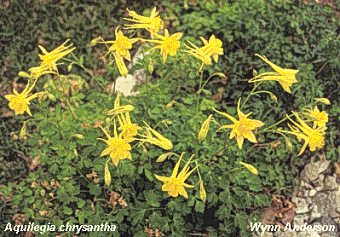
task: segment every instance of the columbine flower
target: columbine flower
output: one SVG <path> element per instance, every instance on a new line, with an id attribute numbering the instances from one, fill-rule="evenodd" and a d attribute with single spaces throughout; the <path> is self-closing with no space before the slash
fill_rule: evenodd
<path id="1" fill-rule="evenodd" d="M 310 113 L 306 114 L 305 114 L 313 120 L 313 128 L 325 126 L 325 125 L 328 121 L 328 115 L 325 110 L 324 112 L 323 110 L 321 113 L 316 105 L 314 108 L 314 110 L 310 110 L 306 109 L 304 109 Z"/>
<path id="2" fill-rule="evenodd" d="M 192 47 L 186 46 L 189 50 L 184 51 L 186 52 L 202 61 L 202 64 L 199 70 L 200 71 L 201 71 L 204 65 L 211 65 L 212 63 L 210 56 L 211 57 L 212 56 L 217 64 L 218 60 L 218 55 L 223 55 L 222 41 L 218 39 L 213 35 L 209 38 L 209 42 L 202 37 L 201 38 L 204 44 L 204 46 L 200 48 L 194 45 L 193 43 L 189 42 L 190 43 Z"/>
<path id="3" fill-rule="evenodd" d="M 158 146 L 166 150 L 169 150 L 173 148 L 173 145 L 171 141 L 167 139 L 157 132 L 151 128 L 148 124 L 143 121 L 146 125 L 148 127 L 146 127 L 148 135 L 146 136 L 142 135 L 140 136 L 147 138 L 145 139 L 140 139 L 140 141 L 145 142 L 147 142 Z M 152 135 L 152 134 L 156 136 L 158 138 L 154 138 Z"/>
<path id="4" fill-rule="evenodd" d="M 114 120 L 114 135 L 113 139 L 100 125 L 100 127 L 108 138 L 108 140 L 100 139 L 102 138 L 96 138 L 103 141 L 107 143 L 108 147 L 101 153 L 101 156 L 104 156 L 110 154 L 110 156 L 115 166 L 118 166 L 119 160 L 122 160 L 127 158 L 132 159 L 130 151 L 131 150 L 131 146 L 129 143 L 135 140 L 134 138 L 129 138 L 123 139 L 121 134 L 118 136 L 116 128 L 116 123 Z"/>
<path id="5" fill-rule="evenodd" d="M 37 93 L 32 95 L 28 97 L 29 94 L 34 87 L 36 80 L 35 80 L 31 87 L 29 84 L 29 82 L 23 92 L 20 94 L 15 90 L 17 89 L 13 89 L 14 94 L 5 95 L 5 98 L 10 101 L 9 103 L 9 107 L 15 111 L 15 115 L 22 114 L 26 111 L 31 117 L 32 115 L 28 105 L 30 104 L 30 100 L 34 99 L 35 98 L 40 94 L 45 93 L 43 92 Z"/>
<path id="6" fill-rule="evenodd" d="M 118 26 L 115 31 L 116 40 L 114 41 L 103 41 L 106 43 L 112 44 L 109 49 L 109 52 L 114 52 L 120 55 L 129 61 L 131 61 L 131 58 L 129 50 L 132 48 L 132 44 L 138 41 L 138 38 L 134 38 L 130 39 L 124 35 L 122 31 L 118 31 L 119 27 L 120 26 Z"/>
<path id="7" fill-rule="evenodd" d="M 171 56 L 174 56 L 177 52 L 180 46 L 180 40 L 183 34 L 181 33 L 176 33 L 171 36 L 169 36 L 169 33 L 167 29 L 165 29 L 165 36 L 162 36 L 158 34 L 155 34 L 155 36 L 162 40 L 143 40 L 145 41 L 152 42 L 160 45 L 154 47 L 149 50 L 152 50 L 158 48 L 160 48 L 163 56 L 163 63 L 165 62 L 168 54 Z"/>
<path id="8" fill-rule="evenodd" d="M 121 133 L 123 138 L 132 138 L 138 134 L 138 130 L 143 130 L 136 124 L 132 124 L 130 119 L 129 112 L 126 113 L 126 118 L 122 113 L 121 116 L 118 116 L 120 127 L 117 129 L 123 131 Z"/>
<path id="9" fill-rule="evenodd" d="M 209 42 L 202 37 L 200 37 L 203 42 L 205 46 L 202 47 L 202 50 L 208 55 L 213 57 L 216 63 L 218 62 L 218 55 L 223 55 L 223 48 L 221 48 L 222 46 L 222 41 L 214 37 L 216 36 L 212 35 L 209 39 Z"/>
<path id="10" fill-rule="evenodd" d="M 123 113 L 130 112 L 135 108 L 131 105 L 120 106 L 120 94 L 118 91 L 117 96 L 114 103 L 114 109 L 111 110 L 107 112 L 107 115 L 114 115 L 114 117 L 119 114 Z"/>
<path id="11" fill-rule="evenodd" d="M 112 52 L 114 56 L 117 66 L 121 75 L 125 77 L 127 76 L 128 72 L 123 60 L 124 57 L 127 61 L 131 61 L 131 56 L 129 51 L 132 47 L 132 44 L 139 40 L 137 39 L 139 38 L 134 38 L 130 39 L 124 35 L 122 31 L 118 31 L 119 27 L 120 26 L 118 26 L 115 31 L 116 40 L 114 41 L 105 41 L 100 43 L 105 43 L 112 44 L 109 49 L 108 53 Z"/>
<path id="12" fill-rule="evenodd" d="M 45 74 L 57 74 L 54 72 L 49 70 L 49 68 L 45 65 L 42 66 L 29 68 L 30 74 L 27 73 L 22 71 L 20 73 L 19 71 L 19 76 L 23 77 L 27 77 L 36 80 L 34 79 L 38 79 L 41 76 Z"/>
<path id="13" fill-rule="evenodd" d="M 128 8 L 127 11 L 129 12 L 129 16 L 133 18 L 134 19 L 123 18 L 126 20 L 131 21 L 136 23 L 137 24 L 126 25 L 128 29 L 134 28 L 138 28 L 145 29 L 149 30 L 152 34 L 153 36 L 153 33 L 158 33 L 159 30 L 164 28 L 164 23 L 160 17 L 158 16 L 158 12 L 156 12 L 156 7 L 154 7 L 151 13 L 150 17 L 146 17 L 139 15 L 134 11 L 130 11 Z"/>
<path id="14" fill-rule="evenodd" d="M 194 155 L 191 156 L 191 157 L 182 170 L 177 176 L 178 171 L 181 160 L 183 156 L 184 152 L 183 152 L 179 159 L 179 160 L 175 166 L 175 167 L 171 176 L 172 177 L 167 177 L 155 175 L 156 178 L 164 183 L 162 187 L 162 191 L 167 191 L 169 195 L 173 197 L 177 197 L 179 193 L 180 194 L 186 198 L 188 198 L 188 195 L 184 187 L 191 188 L 196 187 L 185 183 L 185 181 L 194 170 L 197 169 L 198 165 L 193 169 L 189 172 L 188 172 L 190 168 L 189 166 L 188 168 L 190 161 Z"/>
<path id="15" fill-rule="evenodd" d="M 295 74 L 298 73 L 298 70 L 286 69 L 284 69 L 274 64 L 268 60 L 265 56 L 261 56 L 257 54 L 254 54 L 259 57 L 271 66 L 276 72 L 268 72 L 260 74 L 253 78 L 248 81 L 250 83 L 260 81 L 271 80 L 278 81 L 286 92 L 292 93 L 289 87 L 294 83 L 298 82 L 295 77 Z"/>
<path id="16" fill-rule="evenodd" d="M 251 112 L 246 115 L 240 111 L 240 100 L 239 100 L 237 109 L 238 113 L 239 121 L 234 118 L 226 113 L 220 112 L 216 110 L 213 108 L 214 111 L 227 117 L 234 122 L 234 124 L 221 126 L 216 132 L 220 130 L 221 129 L 228 128 L 232 128 L 232 131 L 229 138 L 230 139 L 234 138 L 236 134 L 236 136 L 237 142 L 240 149 L 241 149 L 243 144 L 244 138 L 246 138 L 250 141 L 254 143 L 258 143 L 257 142 L 256 138 L 252 131 L 253 130 L 264 125 L 264 123 L 258 120 L 248 119 L 247 117 L 253 112 Z"/>
<path id="17" fill-rule="evenodd" d="M 202 61 L 202 64 L 199 70 L 200 71 L 201 71 L 204 65 L 211 65 L 212 63 L 211 59 L 209 54 L 201 48 L 199 48 L 193 44 L 194 43 L 188 42 L 191 44 L 192 48 L 186 45 L 185 46 L 190 50 L 184 50 L 184 52 L 186 52 L 191 55 Z"/>
<path id="18" fill-rule="evenodd" d="M 310 148 L 310 151 L 315 151 L 317 147 L 318 148 L 322 148 L 325 144 L 324 139 L 325 132 L 324 132 L 327 128 L 324 126 L 314 129 L 310 127 L 301 119 L 299 117 L 297 113 L 293 112 L 293 113 L 299 122 L 301 124 L 299 124 L 291 119 L 291 118 L 287 116 L 287 117 L 299 130 L 298 132 L 295 128 L 294 130 L 289 124 L 289 126 L 292 131 L 280 131 L 287 133 L 292 134 L 304 140 L 305 142 L 298 156 L 302 154 L 305 150 L 308 144 Z M 300 131 L 301 129 L 302 133 Z"/>
<path id="19" fill-rule="evenodd" d="M 75 47 L 71 48 L 70 47 L 74 44 L 71 44 L 65 47 L 64 45 L 70 40 L 68 38 L 62 45 L 50 52 L 47 52 L 45 48 L 44 48 L 40 45 L 38 45 L 44 55 L 39 54 L 39 56 L 42 61 L 40 64 L 40 66 L 43 70 L 46 66 L 49 70 L 49 71 L 53 71 L 58 72 L 57 65 L 58 65 L 56 62 L 71 52 L 75 49 Z"/>

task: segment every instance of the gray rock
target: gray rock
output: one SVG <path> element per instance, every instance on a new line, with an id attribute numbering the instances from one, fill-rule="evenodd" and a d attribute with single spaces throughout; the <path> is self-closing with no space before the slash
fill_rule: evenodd
<path id="1" fill-rule="evenodd" d="M 297 237 L 297 233 L 296 232 L 286 231 L 282 231 L 280 232 L 276 232 L 275 237 Z"/>
<path id="2" fill-rule="evenodd" d="M 308 183 L 310 183 L 310 181 L 314 181 L 314 180 L 318 179 L 319 175 L 320 174 L 327 170 L 328 166 L 329 168 L 330 161 L 325 160 L 321 160 L 317 162 L 312 162 L 306 165 L 304 169 L 301 173 L 301 178 Z"/>
<path id="3" fill-rule="evenodd" d="M 332 176 L 328 176 L 326 177 L 324 182 L 324 186 L 326 190 L 337 190 L 339 187 L 339 185 L 336 180 L 336 174 L 334 177 L 334 175 Z"/>
<path id="4" fill-rule="evenodd" d="M 294 202 L 296 206 L 295 212 L 298 214 L 302 214 L 305 213 L 309 211 L 308 205 L 305 198 L 293 197 L 292 200 L 293 204 Z"/>
<path id="5" fill-rule="evenodd" d="M 314 220 L 321 217 L 321 212 L 318 211 L 318 206 L 316 205 L 312 205 L 310 217 L 311 220 Z"/>
<path id="6" fill-rule="evenodd" d="M 317 179 L 318 179 L 318 174 L 319 169 L 318 168 L 315 164 L 316 163 L 310 163 L 306 165 L 304 169 L 301 173 L 301 177 L 305 182 L 310 183 L 308 182 L 313 181 Z"/>
<path id="7" fill-rule="evenodd" d="M 338 217 L 340 214 L 336 212 L 337 199 L 337 195 L 333 192 L 328 192 L 326 193 L 317 193 L 312 199 L 311 216 L 311 220 L 315 220 L 314 219 L 322 216 L 326 216 L 330 215 L 333 218 Z"/>
<path id="8" fill-rule="evenodd" d="M 323 190 L 324 188 L 324 175 L 322 174 L 320 174 L 317 179 L 311 182 L 313 186 L 314 186 L 316 191 L 319 192 Z"/>
<path id="9" fill-rule="evenodd" d="M 301 181 L 301 187 L 307 188 L 308 189 L 312 189 L 313 187 L 313 186 L 306 182 L 302 180 Z"/>
<path id="10" fill-rule="evenodd" d="M 295 215 L 293 221 L 293 225 L 305 225 L 303 224 L 308 223 L 308 220 L 309 218 L 307 214 L 302 214 L 298 215 Z"/>
<path id="11" fill-rule="evenodd" d="M 320 235 L 318 233 L 314 232 L 301 232 L 297 234 L 297 237 L 320 237 Z"/>
<path id="12" fill-rule="evenodd" d="M 306 200 L 307 204 L 312 204 L 312 197 L 307 197 Z"/>
<path id="13" fill-rule="evenodd" d="M 302 197 L 308 197 L 309 195 L 309 190 L 305 189 L 306 188 L 301 188 L 297 195 L 297 196 Z"/>
<path id="14" fill-rule="evenodd" d="M 339 212 L 340 214 L 340 189 L 339 189 L 336 191 L 332 193 L 335 195 L 336 204 L 336 208 L 335 208 L 337 212 Z"/>
<path id="15" fill-rule="evenodd" d="M 322 232 L 319 234 L 323 237 L 337 237 L 339 232 L 338 226 L 330 216 L 323 216 L 320 221 L 322 226 L 326 226 L 330 229 L 327 231 Z"/>

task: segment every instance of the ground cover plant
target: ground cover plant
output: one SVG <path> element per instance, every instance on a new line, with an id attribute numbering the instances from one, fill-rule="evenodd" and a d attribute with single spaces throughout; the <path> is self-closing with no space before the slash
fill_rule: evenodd
<path id="1" fill-rule="evenodd" d="M 1 229 L 10 235 L 8 223 L 58 226 L 56 230 L 37 230 L 36 235 L 47 236 L 55 235 L 68 236 L 80 235 L 97 236 L 185 236 L 204 234 L 211 236 L 251 236 L 248 222 L 258 220 L 262 208 L 271 205 L 272 199 L 279 195 L 288 195 L 296 184 L 298 170 L 295 166 L 303 160 L 323 154 L 330 160 L 339 161 L 339 132 L 336 126 L 339 122 L 338 91 L 337 72 L 339 68 L 338 37 L 339 20 L 333 7 L 298 2 L 256 1 L 207 1 L 161 2 L 155 7 L 150 4 L 143 14 L 136 5 L 122 9 L 118 2 L 104 7 L 108 13 L 119 12 L 114 20 L 95 23 L 95 10 L 101 3 L 94 1 L 90 4 L 60 3 L 59 7 L 71 12 L 85 16 L 91 23 L 82 25 L 84 29 L 97 29 L 96 33 L 71 34 L 72 27 L 57 27 L 61 30 L 60 43 L 53 47 L 41 40 L 27 48 L 24 56 L 5 76 L 18 78 L 11 89 L 7 88 L 2 92 L 1 105 L 11 115 L 3 116 L 1 128 L 1 193 Z M 132 98 L 113 92 L 107 87 L 119 76 L 124 76 L 136 69 L 143 69 L 147 79 L 138 89 L 142 93 Z M 127 66 L 136 48 L 141 48 L 144 57 L 131 69 Z M 95 232 L 90 226 L 103 224 L 115 225 L 114 231 Z M 80 230 L 59 231 L 58 227 L 65 224 L 87 226 Z M 54 6 L 42 3 L 37 8 L 49 13 Z M 56 18 L 63 26 L 65 18 Z M 9 57 L 17 54 L 13 49 Z M 4 60 L 7 67 L 11 60 Z M 111 32 L 104 30 L 110 25 Z"/>

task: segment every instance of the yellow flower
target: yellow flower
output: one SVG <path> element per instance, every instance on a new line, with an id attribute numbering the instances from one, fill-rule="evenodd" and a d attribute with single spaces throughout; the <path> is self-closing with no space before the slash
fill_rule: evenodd
<path id="1" fill-rule="evenodd" d="M 132 124 L 130 119 L 129 112 L 126 113 L 126 118 L 122 113 L 121 116 L 118 116 L 120 127 L 117 129 L 123 131 L 121 133 L 123 138 L 132 138 L 138 134 L 138 130 L 143 130 L 136 124 Z"/>
<path id="2" fill-rule="evenodd" d="M 181 33 L 176 33 L 171 36 L 170 37 L 169 33 L 167 29 L 165 29 L 165 36 L 162 36 L 158 34 L 155 34 L 155 36 L 162 40 L 143 40 L 146 41 L 152 42 L 158 44 L 160 44 L 150 49 L 151 50 L 158 48 L 160 47 L 163 58 L 163 63 L 166 61 L 168 53 L 170 56 L 174 56 L 177 52 L 177 51 L 180 47 L 180 40 L 183 34 Z"/>
<path id="3" fill-rule="evenodd" d="M 101 153 L 101 157 L 109 154 L 112 159 L 113 163 L 117 166 L 119 162 L 119 160 L 122 160 L 127 158 L 132 159 L 130 151 L 131 150 L 131 146 L 129 143 L 135 140 L 134 138 L 129 138 L 123 139 L 121 134 L 118 136 L 116 128 L 116 123 L 114 120 L 114 135 L 113 139 L 100 125 L 100 127 L 108 138 L 108 140 L 100 139 L 102 138 L 97 138 L 98 140 L 102 140 L 108 144 L 108 147 Z"/>
<path id="4" fill-rule="evenodd" d="M 71 48 L 70 47 L 74 44 L 71 44 L 65 47 L 65 45 L 69 40 L 68 38 L 62 45 L 50 52 L 47 52 L 46 49 L 39 45 L 38 45 L 44 55 L 39 54 L 39 56 L 42 61 L 40 64 L 40 66 L 43 70 L 46 66 L 49 70 L 49 71 L 53 71 L 58 72 L 56 62 L 71 52 L 75 49 L 75 47 Z"/>
<path id="5" fill-rule="evenodd" d="M 209 38 L 209 42 L 202 37 L 201 38 L 204 44 L 204 46 L 200 48 L 194 45 L 193 43 L 189 42 L 190 43 L 192 47 L 185 45 L 189 50 L 185 50 L 185 53 L 186 52 L 193 56 L 202 61 L 202 64 L 199 70 L 200 71 L 201 71 L 204 65 L 211 65 L 212 63 L 210 56 L 211 57 L 212 56 L 217 64 L 218 60 L 218 55 L 223 55 L 222 41 L 218 39 L 213 35 Z"/>
<path id="6" fill-rule="evenodd" d="M 189 44 L 191 44 L 192 47 L 185 45 L 189 50 L 184 50 L 184 52 L 188 52 L 187 53 L 202 61 L 202 64 L 199 70 L 200 71 L 201 71 L 204 65 L 211 65 L 212 63 L 210 56 L 207 51 L 205 51 L 201 48 L 199 48 L 192 43 L 190 41 Z"/>
<path id="7" fill-rule="evenodd" d="M 177 197 L 179 193 L 180 194 L 186 198 L 188 198 L 188 195 L 184 187 L 190 188 L 194 188 L 196 186 L 190 185 L 185 183 L 185 181 L 194 170 L 197 169 L 198 165 L 193 169 L 189 172 L 188 172 L 190 168 L 189 166 L 188 168 L 190 161 L 194 155 L 191 156 L 191 157 L 182 170 L 177 176 L 178 171 L 181 160 L 183 156 L 184 152 L 183 152 L 179 159 L 179 160 L 175 166 L 175 167 L 171 176 L 172 177 L 167 177 L 155 175 L 156 178 L 164 183 L 162 186 L 162 191 L 167 191 L 169 195 L 173 197 Z"/>
<path id="8" fill-rule="evenodd" d="M 313 128 L 325 126 L 325 125 L 328 121 L 328 114 L 324 111 L 320 112 L 317 106 L 316 107 L 315 105 L 314 110 L 310 110 L 306 109 L 304 109 L 310 113 L 306 114 L 309 117 L 313 120 Z"/>
<path id="9" fill-rule="evenodd" d="M 253 166 L 249 164 L 242 162 L 240 162 L 238 163 L 246 167 L 252 174 L 257 175 L 258 175 L 258 173 L 257 169 Z"/>
<path id="10" fill-rule="evenodd" d="M 209 39 L 209 42 L 202 37 L 200 37 L 203 42 L 205 46 L 202 47 L 203 52 L 205 52 L 208 56 L 212 56 L 217 64 L 218 60 L 218 55 L 223 55 L 222 41 L 214 37 L 216 36 L 212 35 Z"/>
<path id="11" fill-rule="evenodd" d="M 141 136 L 147 138 L 145 139 L 140 139 L 140 141 L 145 142 L 147 142 L 158 146 L 166 150 L 169 150 L 173 148 L 173 145 L 171 141 L 167 139 L 157 132 L 151 128 L 148 124 L 143 121 L 146 125 L 148 127 L 146 127 L 148 134 L 149 135 L 145 136 L 141 135 Z M 152 135 L 152 134 L 156 136 L 158 138 L 154 138 Z"/>
<path id="12" fill-rule="evenodd" d="M 116 64 L 121 75 L 125 78 L 127 77 L 128 73 L 128 71 L 121 55 L 117 53 L 113 53 L 115 60 Z"/>
<path id="13" fill-rule="evenodd" d="M 129 12 L 129 16 L 133 18 L 132 19 L 124 18 L 126 20 L 131 21 L 136 23 L 137 24 L 126 25 L 128 29 L 135 28 L 139 28 L 149 30 L 152 34 L 154 33 L 158 33 L 159 30 L 164 28 L 164 23 L 160 17 L 158 16 L 158 12 L 156 12 L 156 7 L 154 7 L 151 13 L 150 17 L 146 17 L 139 15 L 134 11 L 130 11 L 128 8 L 127 11 Z"/>
<path id="14" fill-rule="evenodd" d="M 287 133 L 292 134 L 304 140 L 305 142 L 299 154 L 297 155 L 299 156 L 304 152 L 308 144 L 310 148 L 310 151 L 315 151 L 317 147 L 318 148 L 322 148 L 325 144 L 324 139 L 325 132 L 324 131 L 328 128 L 324 126 L 314 129 L 310 127 L 301 119 L 299 117 L 297 113 L 293 112 L 293 113 L 299 122 L 301 124 L 299 124 L 291 119 L 291 118 L 287 116 L 287 118 L 299 129 L 297 132 L 297 129 L 293 129 L 289 124 L 289 126 L 292 131 L 280 131 Z"/>
<path id="15" fill-rule="evenodd" d="M 134 38 L 130 39 L 124 35 L 122 31 L 118 31 L 119 27 L 119 25 L 115 30 L 116 41 L 109 41 L 99 42 L 101 43 L 105 43 L 112 44 L 109 48 L 108 53 L 112 52 L 114 56 L 117 66 L 121 75 L 125 77 L 127 76 L 128 72 L 128 71 L 123 60 L 124 57 L 127 61 L 131 61 L 130 49 L 132 48 L 132 44 L 139 40 L 137 39 L 139 38 Z"/>
<path id="16" fill-rule="evenodd" d="M 118 31 L 119 27 L 120 26 L 118 26 L 115 31 L 116 40 L 114 41 L 104 41 L 104 43 L 107 43 L 112 44 L 109 49 L 109 52 L 114 52 L 118 54 L 129 61 L 131 61 L 131 56 L 129 51 L 132 47 L 132 44 L 138 41 L 138 38 L 134 38 L 130 39 L 124 35 L 122 31 Z"/>
<path id="17" fill-rule="evenodd" d="M 213 115 L 212 113 L 203 123 L 198 135 L 198 141 L 200 141 L 200 142 L 204 140 L 204 139 L 207 135 L 209 128 L 209 124 Z"/>
<path id="18" fill-rule="evenodd" d="M 135 108 L 131 105 L 120 106 L 120 94 L 118 91 L 117 96 L 114 103 L 114 109 L 111 110 L 107 112 L 107 115 L 114 115 L 114 117 L 119 114 L 123 113 L 130 112 Z"/>
<path id="19" fill-rule="evenodd" d="M 33 79 L 37 79 L 41 76 L 45 74 L 57 74 L 54 72 L 49 70 L 49 68 L 45 65 L 41 65 L 43 66 L 33 67 L 29 69 L 30 73 L 29 75 L 28 73 L 21 71 L 20 73 L 19 71 L 19 76 L 24 77 L 32 78 Z"/>
<path id="20" fill-rule="evenodd" d="M 13 89 L 14 94 L 5 95 L 5 98 L 10 101 L 9 103 L 9 107 L 15 111 L 15 115 L 22 114 L 26 111 L 31 117 L 32 115 L 28 105 L 30 104 L 30 100 L 34 99 L 35 98 L 40 94 L 45 93 L 43 92 L 37 93 L 32 95 L 28 97 L 29 94 L 34 87 L 36 80 L 35 80 L 31 87 L 29 84 L 28 82 L 28 84 L 22 93 L 20 94 L 15 90 L 17 89 Z"/>
<path id="21" fill-rule="evenodd" d="M 239 100 L 237 109 L 238 113 L 239 120 L 237 120 L 231 116 L 226 113 L 220 112 L 216 110 L 213 108 L 214 111 L 227 117 L 234 122 L 234 124 L 221 126 L 216 132 L 220 130 L 221 129 L 228 128 L 232 128 L 232 131 L 229 138 L 230 139 L 234 138 L 236 134 L 236 136 L 237 142 L 240 149 L 241 149 L 245 138 L 254 143 L 258 143 L 257 142 L 256 138 L 252 131 L 253 130 L 264 125 L 264 123 L 258 120 L 248 119 L 247 117 L 253 112 L 251 112 L 246 115 L 240 111 L 239 107 L 240 105 L 240 100 Z"/>
<path id="22" fill-rule="evenodd" d="M 298 70 L 288 69 L 284 69 L 274 64 L 268 60 L 265 56 L 261 56 L 257 54 L 254 54 L 259 57 L 271 66 L 276 72 L 267 72 L 256 76 L 248 81 L 250 83 L 260 81 L 271 80 L 278 81 L 286 92 L 292 93 L 289 87 L 294 83 L 298 82 L 295 77 L 295 74 L 298 73 Z"/>

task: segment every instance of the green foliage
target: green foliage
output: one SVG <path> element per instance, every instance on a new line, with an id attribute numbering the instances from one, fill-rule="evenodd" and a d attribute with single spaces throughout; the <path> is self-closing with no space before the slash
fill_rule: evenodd
<path id="1" fill-rule="evenodd" d="M 18 41 L 16 47 L 10 47 L 5 63 L 10 70 L 1 74 L 6 78 L 16 77 L 18 71 L 27 69 L 37 64 L 37 43 L 51 49 L 53 45 L 45 43 L 50 41 L 57 45 L 68 37 L 77 47 L 76 51 L 83 52 L 74 62 L 70 74 L 61 66 L 61 77 L 45 76 L 39 79 L 38 87 L 46 89 L 49 93 L 32 103 L 32 118 L 20 115 L 13 119 L 0 120 L 1 144 L 5 144 L 0 152 L 1 172 L 0 197 L 6 201 L 1 210 L 2 221 L 0 228 L 16 214 L 24 214 L 27 221 L 43 224 L 49 222 L 57 226 L 68 223 L 99 225 L 106 222 L 117 227 L 115 232 L 101 232 L 101 236 L 146 236 L 148 231 L 160 231 L 166 236 L 188 236 L 193 233 L 207 233 L 209 228 L 209 236 L 252 236 L 247 229 L 248 221 L 258 219 L 262 208 L 270 206 L 273 193 L 290 195 L 297 173 L 295 166 L 295 155 L 301 148 L 300 142 L 292 141 L 297 148 L 291 153 L 287 150 L 284 139 L 276 133 L 264 132 L 255 134 L 259 144 L 253 144 L 246 139 L 241 150 L 237 147 L 236 139 L 229 139 L 229 130 L 216 131 L 220 126 L 232 123 L 227 118 L 213 112 L 212 107 L 236 117 L 238 98 L 249 99 L 241 110 L 251 112 L 251 118 L 266 122 L 266 128 L 276 123 L 292 110 L 300 110 L 312 105 L 314 98 L 326 97 L 335 102 L 339 92 L 326 87 L 335 87 L 339 60 L 337 30 L 340 24 L 332 8 L 326 6 L 286 3 L 275 1 L 208 1 L 193 2 L 162 1 L 164 19 L 174 26 L 170 31 L 184 32 L 184 44 L 188 40 L 196 45 L 202 45 L 197 35 L 207 39 L 213 34 L 223 42 L 224 55 L 219 57 L 219 62 L 208 67 L 198 74 L 200 62 L 182 52 L 168 58 L 166 63 L 162 64 L 162 58 L 157 50 L 149 51 L 134 69 L 147 69 L 149 58 L 153 58 L 154 72 L 150 81 L 138 87 L 141 94 L 129 98 L 122 96 L 121 105 L 131 104 L 135 109 L 130 113 L 131 121 L 142 128 L 144 121 L 173 143 L 173 150 L 167 151 L 150 143 L 131 142 L 131 159 L 121 160 L 117 167 L 108 162 L 112 180 L 111 186 L 107 186 L 104 181 L 104 164 L 112 158 L 101 155 L 108 145 L 97 138 L 107 139 L 99 126 L 105 127 L 113 135 L 113 119 L 105 113 L 113 108 L 116 96 L 106 90 L 112 79 L 118 77 L 118 70 L 108 61 L 99 59 L 93 48 L 88 47 L 89 42 L 100 35 L 105 39 L 113 38 L 116 26 L 122 21 L 124 9 L 119 1 L 110 2 L 94 1 L 94 5 L 69 1 L 52 4 L 38 4 L 27 11 L 21 4 L 18 13 L 11 16 L 6 28 L 1 34 L 4 38 L 4 45 L 8 47 L 13 36 L 20 37 L 31 34 L 30 40 Z M 298 69 L 297 79 L 299 83 L 293 84 L 291 94 L 284 92 L 278 82 L 265 82 L 259 87 L 278 96 L 276 104 L 267 94 L 252 94 L 253 85 L 247 82 L 253 75 L 253 70 L 263 73 L 269 71 L 269 66 L 254 56 L 255 52 L 266 56 L 272 62 L 285 68 Z M 157 158 L 166 152 L 185 153 L 180 171 L 191 155 L 196 154 L 190 164 L 191 170 L 198 164 L 199 175 L 194 171 L 185 182 L 196 188 L 186 188 L 188 199 L 182 196 L 172 197 L 162 190 L 163 183 L 153 175 L 170 177 L 179 156 L 173 155 L 162 162 L 156 162 Z M 334 159 L 339 156 L 339 133 L 335 125 L 340 120 L 340 108 L 336 105 L 329 110 L 325 105 L 320 109 L 329 112 L 328 135 L 324 149 L 328 158 Z M 207 136 L 201 143 L 196 139 L 199 129 L 207 117 L 214 114 Z M 19 36 L 15 22 L 30 16 L 34 19 Z M 251 164 L 258 170 L 259 176 L 254 175 L 239 165 L 240 161 Z M 19 133 L 24 121 L 28 121 L 28 135 L 18 139 Z M 203 202 L 199 191 L 202 179 L 208 200 Z M 42 22 L 40 15 L 48 15 L 50 23 Z M 15 2 L 8 7 L 1 5 L 2 9 L 19 7 Z M 92 236 L 99 234 L 88 231 L 81 234 Z M 144 46 L 143 51 L 147 51 L 151 46 Z M 0 101 L 1 105 L 7 106 L 7 102 Z M 213 75 L 217 71 L 225 75 Z M 73 231 L 64 236 L 73 236 Z M 28 158 L 31 163 L 26 165 Z"/>

